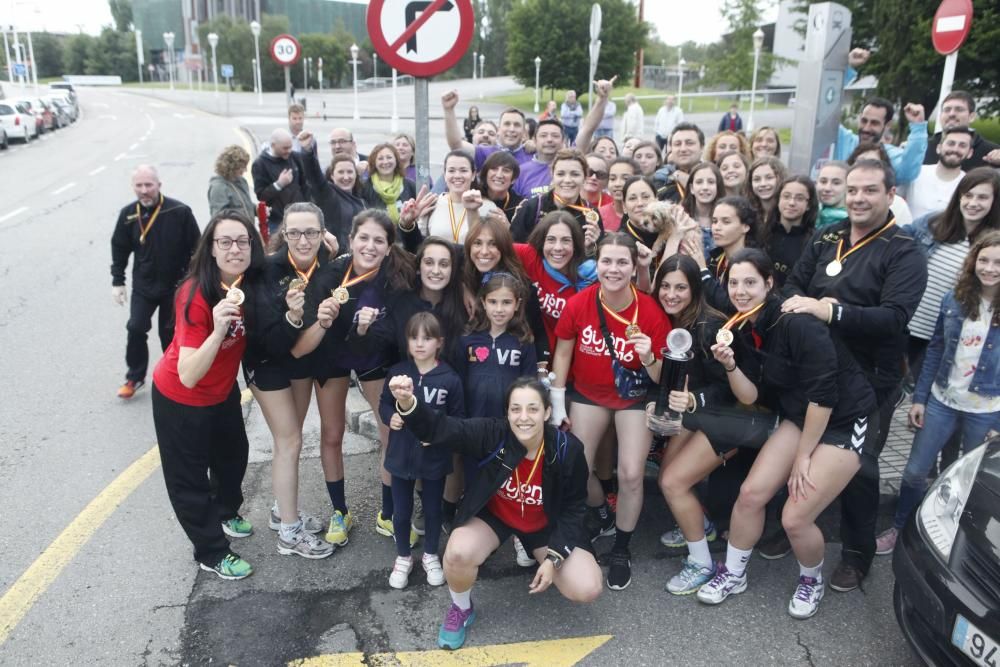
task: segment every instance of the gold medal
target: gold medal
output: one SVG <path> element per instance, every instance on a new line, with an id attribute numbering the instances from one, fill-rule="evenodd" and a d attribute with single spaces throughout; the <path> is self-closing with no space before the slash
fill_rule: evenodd
<path id="1" fill-rule="evenodd" d="M 734 341 L 734 334 L 730 329 L 722 328 L 718 330 L 716 337 L 716 343 L 723 346 L 727 347 L 731 346 Z"/>
<path id="2" fill-rule="evenodd" d="M 597 224 L 600 219 L 598 212 L 591 209 L 589 209 L 584 212 L 584 217 L 588 224 Z"/>
<path id="3" fill-rule="evenodd" d="M 602 308 L 614 319 L 622 324 L 626 325 L 624 331 L 627 338 L 642 333 L 641 329 L 637 322 L 639 313 L 638 295 L 635 286 L 630 283 L 629 287 L 632 293 L 633 301 L 635 308 L 631 321 L 621 316 L 607 305 L 604 300 L 603 291 L 599 291 L 599 300 Z"/>
<path id="4" fill-rule="evenodd" d="M 290 251 L 288 251 L 287 257 L 290 265 L 293 269 L 298 277 L 290 282 L 289 287 L 290 290 L 304 290 L 318 265 L 318 257 L 314 257 L 309 269 L 305 272 L 299 270 Z"/>
<path id="5" fill-rule="evenodd" d="M 226 294 L 226 300 L 237 306 L 242 305 L 245 300 L 245 293 L 237 287 L 231 287 Z"/>
<path id="6" fill-rule="evenodd" d="M 343 287 L 338 287 L 330 292 L 332 297 L 338 304 L 343 305 L 349 301 L 350 297 L 349 291 Z"/>
<path id="7" fill-rule="evenodd" d="M 835 257 L 826 267 L 825 272 L 829 277 L 834 277 L 842 273 L 844 261 L 853 253 L 859 250 L 882 235 L 886 231 L 895 225 L 894 217 L 890 216 L 889 221 L 877 231 L 866 237 L 855 245 L 845 253 L 843 253 L 844 240 L 843 236 L 838 242 Z"/>
<path id="8" fill-rule="evenodd" d="M 625 329 L 625 335 L 630 338 L 634 336 L 638 335 L 642 333 L 641 328 L 636 324 L 629 324 Z"/>
<path id="9" fill-rule="evenodd" d="M 299 278 L 294 278 L 289 283 L 289 291 L 294 290 L 302 291 L 306 288 L 307 284 L 306 280 Z"/>
<path id="10" fill-rule="evenodd" d="M 825 272 L 828 276 L 833 277 L 837 276 L 842 272 L 843 266 L 842 262 L 835 259 L 830 262 L 826 267 Z"/>

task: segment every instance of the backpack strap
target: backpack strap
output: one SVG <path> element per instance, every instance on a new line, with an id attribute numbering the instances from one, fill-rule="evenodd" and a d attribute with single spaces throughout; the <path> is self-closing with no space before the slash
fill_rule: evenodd
<path id="1" fill-rule="evenodd" d="M 492 459 L 497 457 L 501 453 L 502 453 L 505 442 L 505 439 L 501 439 L 492 452 L 485 457 L 477 463 L 477 468 L 481 469 Z"/>

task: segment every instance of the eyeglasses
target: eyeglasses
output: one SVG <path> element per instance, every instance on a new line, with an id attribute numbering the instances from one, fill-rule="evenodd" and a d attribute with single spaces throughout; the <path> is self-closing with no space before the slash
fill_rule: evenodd
<path id="1" fill-rule="evenodd" d="M 223 250 L 230 250 L 234 243 L 235 243 L 239 249 L 245 250 L 250 248 L 251 244 L 251 239 L 247 236 L 242 236 L 235 239 L 228 237 L 220 237 L 213 240 L 216 245 Z"/>
<path id="2" fill-rule="evenodd" d="M 608 178 L 609 174 L 607 171 L 588 169 L 586 173 L 588 177 L 594 177 L 600 180 L 604 180 Z"/>
<path id="3" fill-rule="evenodd" d="M 780 198 L 782 201 L 789 202 L 789 201 L 802 204 L 808 202 L 808 197 L 804 196 L 804 195 L 788 193 L 782 193 Z"/>
<path id="4" fill-rule="evenodd" d="M 313 228 L 304 231 L 295 229 L 288 230 L 284 230 L 283 234 L 286 239 L 290 241 L 299 241 L 304 234 L 307 240 L 312 241 L 319 239 L 322 234 L 322 230 Z"/>

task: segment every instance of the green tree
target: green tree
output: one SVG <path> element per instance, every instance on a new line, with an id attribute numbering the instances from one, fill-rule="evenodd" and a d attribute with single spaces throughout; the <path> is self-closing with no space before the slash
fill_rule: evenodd
<path id="1" fill-rule="evenodd" d="M 291 32 L 288 16 L 283 16 L 264 14 L 261 21 L 260 47 L 261 51 L 261 79 L 264 91 L 284 91 L 284 68 L 276 63 L 270 56 L 270 45 L 273 39 L 280 34 Z"/>
<path id="2" fill-rule="evenodd" d="M 131 0 L 108 0 L 109 7 L 115 24 L 115 29 L 119 32 L 127 32 L 131 30 L 133 21 L 133 10 Z"/>
<path id="3" fill-rule="evenodd" d="M 55 77 L 63 74 L 63 40 L 48 32 L 32 33 L 33 44 L 38 76 L 40 78 Z"/>
<path id="4" fill-rule="evenodd" d="M 589 12 L 581 12 L 580 0 L 525 0 L 510 9 L 506 23 L 507 35 L 506 70 L 524 85 L 533 85 L 535 78 L 535 58 L 540 57 L 542 61 L 540 79 L 542 87 L 587 89 L 589 75 Z M 634 6 L 624 0 L 603 0 L 602 5 L 602 44 L 597 72 L 598 78 L 609 78 L 617 74 L 624 81 L 631 76 L 634 68 L 635 53 L 645 44 L 649 24 L 639 23 Z"/>
<path id="5" fill-rule="evenodd" d="M 119 75 L 125 82 L 137 80 L 137 61 L 134 37 L 134 33 L 128 32 L 119 32 L 109 27 L 105 27 L 99 36 L 87 45 L 86 56 L 84 64 L 84 73 L 90 75 Z"/>
<path id="6" fill-rule="evenodd" d="M 253 37 L 247 22 L 238 22 L 229 16 L 223 15 L 199 26 L 199 40 L 202 45 L 209 45 L 207 34 L 214 32 L 220 37 L 216 51 L 218 65 L 231 64 L 234 70 L 233 84 L 244 90 L 254 90 L 254 78 L 251 60 L 255 57 Z M 211 50 L 209 46 L 206 51 L 209 61 L 207 67 L 211 68 Z M 262 51 L 267 45 L 262 44 Z"/>
<path id="7" fill-rule="evenodd" d="M 91 43 L 97 41 L 93 36 L 85 34 L 78 34 L 70 37 L 65 46 L 63 52 L 63 74 L 81 75 L 86 73 L 86 64 Z"/>
<path id="8" fill-rule="evenodd" d="M 753 35 L 762 21 L 761 4 L 760 0 L 725 0 L 720 11 L 731 32 L 724 36 L 722 42 L 712 45 L 705 54 L 706 84 L 726 85 L 735 90 L 746 90 L 751 88 L 753 76 Z M 762 50 L 759 61 L 758 82 L 767 81 L 773 72 L 777 60 L 773 55 Z"/>

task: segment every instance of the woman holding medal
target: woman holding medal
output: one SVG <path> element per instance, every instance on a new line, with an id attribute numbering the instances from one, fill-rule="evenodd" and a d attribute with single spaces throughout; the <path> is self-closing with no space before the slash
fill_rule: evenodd
<path id="1" fill-rule="evenodd" d="M 316 271 L 307 289 L 303 332 L 291 353 L 300 357 L 317 350 L 316 395 L 321 418 L 321 458 L 328 491 L 334 509 L 326 537 L 328 541 L 338 546 L 346 545 L 353 520 L 346 503 L 342 446 L 346 415 L 346 399 L 352 371 L 356 374 L 362 393 L 376 414 L 387 366 L 393 361 L 393 352 L 384 346 L 367 348 L 364 354 L 359 354 L 348 344 L 350 336 L 366 330 L 375 322 L 385 317 L 385 302 L 392 292 L 411 289 L 414 279 L 413 259 L 396 244 L 396 228 L 384 211 L 369 209 L 356 215 L 351 226 L 349 252 L 322 266 Z M 380 466 L 382 473 L 382 510 L 376 520 L 376 529 L 380 534 L 392 536 L 392 499 L 388 476 Z M 388 434 L 385 426 L 378 422 L 383 455 Z"/>
<path id="2" fill-rule="evenodd" d="M 235 211 L 223 211 L 210 220 L 197 246 L 188 273 L 175 295 L 176 331 L 172 341 L 154 370 L 152 396 L 153 417 L 167 491 L 177 519 L 194 546 L 194 556 L 202 569 L 214 572 L 223 579 L 242 579 L 252 574 L 252 567 L 231 550 L 227 537 L 246 537 L 252 533 L 252 526 L 238 514 L 243 501 L 241 487 L 247 464 L 249 446 L 244 425 L 236 376 L 250 335 L 266 343 L 274 356 L 288 352 L 298 332 L 294 325 L 301 312 L 269 313 L 274 305 L 260 279 L 265 256 L 258 233 L 248 218 Z"/>
<path id="3" fill-rule="evenodd" d="M 478 462 L 475 479 L 470 479 L 444 554 L 444 572 L 452 601 L 438 634 L 439 647 L 458 650 L 464 643 L 467 631 L 477 616 L 470 596 L 480 568 L 487 558 L 512 535 L 517 536 L 540 565 L 529 587 L 529 594 L 540 594 L 554 584 L 561 594 L 572 602 L 592 602 L 601 592 L 601 575 L 583 526 L 588 469 L 580 440 L 546 423 L 553 411 L 547 390 L 539 381 L 522 377 L 507 388 L 505 396 L 506 418 L 452 418 L 414 399 L 414 380 L 406 375 L 389 378 L 388 387 L 405 428 L 429 446 L 450 448 Z"/>
<path id="4" fill-rule="evenodd" d="M 431 209 L 424 212 L 413 226 L 401 226 L 408 247 L 416 247 L 426 237 L 437 236 L 451 240 L 455 244 L 462 244 L 470 228 L 482 218 L 499 212 L 496 205 L 488 199 L 484 200 L 482 194 L 477 190 L 473 189 L 475 172 L 473 158 L 463 150 L 452 150 L 444 159 L 444 176 L 447 192 L 437 197 L 436 203 Z"/>
<path id="5" fill-rule="evenodd" d="M 760 365 L 760 371 L 748 377 L 735 362 L 729 334 L 720 338 L 713 355 L 731 372 L 730 385 L 742 403 L 761 402 L 777 411 L 780 424 L 763 445 L 743 485 L 732 514 L 726 559 L 716 567 L 715 576 L 696 593 L 700 602 L 718 605 L 730 595 L 742 592 L 747 588 L 746 567 L 764 524 L 766 504 L 784 484 L 791 495 L 782 512 L 782 521 L 801 569 L 797 587 L 788 607 L 789 615 L 802 619 L 815 615 L 826 588 L 823 573 L 824 538 L 814 521 L 860 469 L 862 453 L 874 444 L 878 429 L 875 394 L 857 363 L 843 345 L 835 344 L 826 325 L 812 315 L 781 312 L 782 300 L 773 295 L 773 263 L 761 250 L 747 249 L 732 256 L 728 284 L 730 297 L 737 310 L 737 318 L 747 322 Z"/>
<path id="6" fill-rule="evenodd" d="M 304 515 L 298 508 L 298 475 L 303 425 L 312 395 L 313 378 L 316 359 L 314 353 L 295 359 L 287 349 L 282 356 L 269 356 L 266 343 L 251 336 L 243 359 L 244 377 L 261 409 L 273 437 L 272 486 L 275 500 L 268 527 L 278 532 L 278 552 L 283 555 L 295 554 L 310 559 L 325 558 L 333 553 L 333 546 L 314 535 L 324 530 L 325 524 L 315 517 Z M 329 254 L 323 242 L 324 227 L 322 211 L 312 203 L 295 203 L 286 207 L 281 225 L 272 239 L 272 253 L 267 257 L 264 290 L 277 305 L 287 304 L 291 326 L 301 327 L 306 288 L 319 266 L 329 261 Z"/>
<path id="7" fill-rule="evenodd" d="M 556 154 L 551 167 L 552 173 L 551 188 L 548 193 L 542 194 L 526 199 L 518 208 L 511 223 L 511 234 L 516 242 L 524 243 L 534 228 L 545 214 L 555 210 L 566 210 L 573 215 L 586 237 L 588 248 L 593 248 L 603 229 L 600 216 L 597 210 L 588 203 L 582 194 L 588 168 L 587 160 L 577 150 L 561 149 Z"/>
<path id="8" fill-rule="evenodd" d="M 644 409 L 646 388 L 660 377 L 660 349 L 670 329 L 670 323 L 654 299 L 636 289 L 631 280 L 638 266 L 638 253 L 634 239 L 622 232 L 615 232 L 602 239 L 597 250 L 597 283 L 583 290 L 569 300 L 556 327 L 557 342 L 553 362 L 555 377 L 550 390 L 553 404 L 552 423 L 558 426 L 566 423 L 583 443 L 590 471 L 599 442 L 613 421 L 618 435 L 618 483 L 617 518 L 608 510 L 606 498 L 596 477 L 590 476 L 588 484 L 588 504 L 600 519 L 602 533 L 609 534 L 614 523 L 615 543 L 608 558 L 609 570 L 607 585 L 614 590 L 622 590 L 631 583 L 629 542 L 639 518 L 643 497 L 642 481 L 652 436 L 647 426 Z M 566 411 L 567 392 L 572 401 L 569 416 Z M 572 374 L 572 389 L 567 391 L 567 381 Z"/>
<path id="9" fill-rule="evenodd" d="M 715 246 L 709 254 L 706 262 L 700 235 L 689 235 L 682 243 L 682 251 L 693 258 L 699 265 L 705 289 L 705 297 L 708 304 L 724 313 L 731 313 L 733 309 L 726 289 L 729 263 L 732 256 L 746 247 L 757 246 L 758 222 L 757 212 L 745 197 L 724 197 L 716 203 L 712 216 L 712 239 Z"/>

